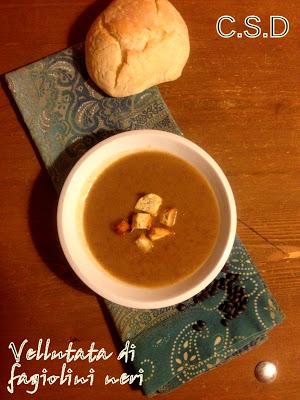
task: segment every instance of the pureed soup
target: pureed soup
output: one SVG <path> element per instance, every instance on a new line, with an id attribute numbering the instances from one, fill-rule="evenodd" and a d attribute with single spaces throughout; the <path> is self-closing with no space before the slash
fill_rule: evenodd
<path id="1" fill-rule="evenodd" d="M 149 151 L 125 156 L 105 169 L 92 185 L 85 202 L 84 215 L 84 231 L 89 248 L 102 267 L 115 277 L 134 285 L 148 287 L 159 287 L 173 284 L 189 276 L 203 264 L 212 251 L 219 231 L 220 219 L 218 206 L 214 193 L 205 178 L 190 164 L 168 153 Z"/>

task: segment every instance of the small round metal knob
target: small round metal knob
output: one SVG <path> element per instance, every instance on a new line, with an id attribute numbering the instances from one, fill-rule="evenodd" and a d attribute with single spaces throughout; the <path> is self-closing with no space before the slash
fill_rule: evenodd
<path id="1" fill-rule="evenodd" d="M 263 361 L 259 363 L 258 363 L 255 368 L 255 375 L 258 381 L 262 382 L 263 383 L 269 383 L 273 382 L 276 378 L 278 373 L 277 368 L 275 364 L 267 361 Z"/>

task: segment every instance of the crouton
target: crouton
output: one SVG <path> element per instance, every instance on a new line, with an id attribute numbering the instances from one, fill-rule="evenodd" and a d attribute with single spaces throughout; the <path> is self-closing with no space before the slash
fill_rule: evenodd
<path id="1" fill-rule="evenodd" d="M 143 232 L 135 242 L 138 248 L 145 253 L 147 253 L 151 251 L 153 247 L 153 244 L 149 238 L 148 238 Z"/>
<path id="2" fill-rule="evenodd" d="M 159 209 L 162 203 L 162 198 L 159 196 L 155 194 L 147 194 L 139 199 L 135 206 L 135 209 L 139 211 L 145 212 L 150 214 L 153 216 L 157 216 L 158 212 Z"/>
<path id="3" fill-rule="evenodd" d="M 177 217 L 178 211 L 176 208 L 171 208 L 164 210 L 160 217 L 160 223 L 168 227 L 172 227 L 175 225 Z"/>
<path id="4" fill-rule="evenodd" d="M 122 235 L 129 231 L 130 229 L 130 225 L 127 220 L 121 220 L 119 223 L 114 226 L 114 230 L 118 235 Z"/>
<path id="5" fill-rule="evenodd" d="M 158 227 L 153 227 L 155 228 L 152 228 L 149 234 L 149 238 L 153 241 L 159 240 L 168 236 L 173 235 L 174 235 L 174 232 L 172 232 L 167 229 Z"/>
<path id="6" fill-rule="evenodd" d="M 150 214 L 144 213 L 136 213 L 138 214 L 134 214 L 132 218 L 132 226 L 131 224 L 132 231 L 136 229 L 141 229 L 150 230 L 152 223 L 152 217 Z"/>

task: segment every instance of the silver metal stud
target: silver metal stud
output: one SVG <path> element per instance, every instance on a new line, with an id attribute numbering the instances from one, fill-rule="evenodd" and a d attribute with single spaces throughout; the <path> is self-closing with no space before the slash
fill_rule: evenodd
<path id="1" fill-rule="evenodd" d="M 263 361 L 259 363 L 258 363 L 255 368 L 255 375 L 258 381 L 262 382 L 263 383 L 269 383 L 273 382 L 276 378 L 278 373 L 276 365 L 274 363 L 267 361 Z"/>

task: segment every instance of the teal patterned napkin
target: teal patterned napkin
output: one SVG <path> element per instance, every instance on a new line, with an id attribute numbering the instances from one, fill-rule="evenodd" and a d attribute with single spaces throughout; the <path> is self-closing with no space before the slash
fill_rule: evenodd
<path id="1" fill-rule="evenodd" d="M 134 366 L 137 372 L 141 367 L 144 371 L 143 392 L 148 395 L 170 391 L 198 375 L 227 361 L 266 339 L 268 330 L 282 321 L 282 315 L 277 304 L 261 278 L 243 245 L 237 237 L 227 267 L 231 272 L 240 274 L 240 282 L 245 286 L 249 299 L 247 311 L 224 327 L 220 322 L 224 315 L 218 308 L 226 298 L 228 289 L 224 288 L 196 303 L 192 299 L 186 302 L 184 311 L 179 311 L 175 306 L 156 310 L 142 310 L 130 309 L 105 301 L 123 342 L 129 340 L 137 345 Z M 112 98 L 105 95 L 91 83 L 86 73 L 82 46 L 77 46 L 53 55 L 6 75 L 7 82 L 57 190 L 60 190 L 67 175 L 74 164 L 87 150 L 104 138 L 123 131 L 147 128 L 163 130 L 181 134 L 157 88 L 152 88 L 138 95 L 125 98 Z M 193 328 L 198 320 L 205 321 L 204 325 L 198 332 Z M 222 272 L 217 279 L 224 277 L 226 272 Z"/>

